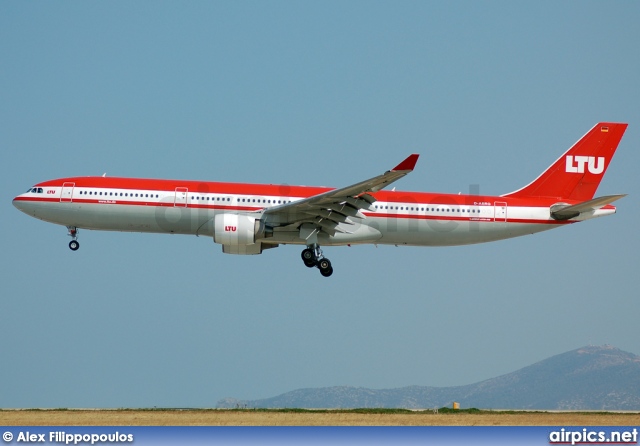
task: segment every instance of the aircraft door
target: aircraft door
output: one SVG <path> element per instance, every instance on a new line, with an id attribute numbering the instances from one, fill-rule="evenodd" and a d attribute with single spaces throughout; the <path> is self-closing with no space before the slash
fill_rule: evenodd
<path id="1" fill-rule="evenodd" d="M 60 202 L 72 202 L 72 196 L 73 190 L 75 186 L 75 183 L 71 182 L 65 182 L 63 184 L 60 198 Z"/>
<path id="2" fill-rule="evenodd" d="M 175 192 L 175 196 L 174 207 L 187 207 L 187 202 L 188 188 L 182 187 L 176 187 Z"/>
<path id="3" fill-rule="evenodd" d="M 494 221 L 499 222 L 506 222 L 507 220 L 507 203 L 505 202 L 494 202 Z"/>

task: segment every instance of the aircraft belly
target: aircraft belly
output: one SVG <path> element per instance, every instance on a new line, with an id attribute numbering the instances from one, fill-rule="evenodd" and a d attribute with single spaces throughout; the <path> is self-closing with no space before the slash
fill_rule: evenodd
<path id="1" fill-rule="evenodd" d="M 378 222 L 378 227 L 383 236 L 378 243 L 386 244 L 422 246 L 448 246 L 474 244 L 500 240 L 539 232 L 551 229 L 558 226 L 550 224 L 522 223 L 512 223 L 489 221 L 449 221 L 427 220 L 398 220 L 389 222 Z"/>
<path id="2" fill-rule="evenodd" d="M 340 229 L 349 232 L 337 232 L 332 236 L 324 232 L 319 233 L 317 239 L 318 243 L 323 246 L 335 246 L 351 244 L 376 243 L 382 236 L 379 230 L 368 225 L 356 223 L 352 225 L 339 225 Z M 308 240 L 301 238 L 299 230 L 285 230 L 281 231 L 276 229 L 272 236 L 263 241 L 270 243 L 291 244 L 300 244 L 304 245 L 308 244 Z"/>
<path id="3" fill-rule="evenodd" d="M 320 245 L 329 246 L 370 243 L 422 246 L 444 246 L 474 244 L 510 238 L 535 233 L 554 228 L 559 225 L 546 223 L 521 223 L 486 221 L 395 218 L 370 218 L 355 221 L 353 225 L 341 224 L 338 231 L 331 236 L 325 232 L 319 232 L 317 241 Z M 212 220 L 215 214 L 213 209 L 166 206 L 142 205 L 120 205 L 111 203 L 45 202 L 31 202 L 20 205 L 23 212 L 45 221 L 84 229 L 165 233 L 194 234 L 212 236 Z M 266 241 L 270 243 L 307 244 L 308 240 L 301 238 L 299 231 L 277 231 Z"/>
<path id="4" fill-rule="evenodd" d="M 69 203 L 51 202 L 47 203 L 38 203 L 30 214 L 42 220 L 67 226 L 74 226 L 85 229 L 142 232 L 195 234 L 200 227 L 207 228 L 206 222 L 213 218 L 214 213 L 210 210 L 168 206 L 103 204 Z"/>
<path id="5" fill-rule="evenodd" d="M 348 231 L 343 233 L 337 232 L 332 236 L 330 236 L 325 233 L 320 233 L 318 240 L 319 244 L 328 246 L 337 245 L 371 243 L 375 243 L 381 239 L 382 235 L 379 230 L 365 224 L 356 223 L 353 225 L 339 225 L 343 230 Z"/>

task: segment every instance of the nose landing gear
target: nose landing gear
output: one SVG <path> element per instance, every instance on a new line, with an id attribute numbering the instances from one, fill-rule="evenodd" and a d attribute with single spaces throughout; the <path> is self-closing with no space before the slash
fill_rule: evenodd
<path id="1" fill-rule="evenodd" d="M 72 251 L 76 251 L 79 249 L 80 245 L 78 241 L 77 240 L 78 229 L 74 226 L 68 226 L 67 228 L 69 232 L 68 236 L 72 237 L 72 241 L 70 242 L 69 243 L 69 247 Z"/>
<path id="2" fill-rule="evenodd" d="M 301 252 L 301 257 L 305 265 L 310 268 L 315 266 L 319 269 L 322 276 L 327 277 L 332 276 L 333 270 L 331 263 L 328 259 L 324 257 L 320 248 L 318 244 L 309 245 L 309 246 Z"/>

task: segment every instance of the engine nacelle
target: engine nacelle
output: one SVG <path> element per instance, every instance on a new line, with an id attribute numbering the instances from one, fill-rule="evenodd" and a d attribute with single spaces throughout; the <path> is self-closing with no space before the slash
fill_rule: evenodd
<path id="1" fill-rule="evenodd" d="M 229 213 L 215 215 L 214 224 L 214 242 L 221 244 L 230 246 L 247 245 L 255 244 L 257 240 L 267 237 L 272 236 L 273 233 L 271 228 L 265 226 L 263 221 L 252 216 Z"/>

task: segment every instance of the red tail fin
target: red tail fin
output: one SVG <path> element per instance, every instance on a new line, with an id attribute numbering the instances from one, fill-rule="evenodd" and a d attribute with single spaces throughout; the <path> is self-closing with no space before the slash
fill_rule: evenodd
<path id="1" fill-rule="evenodd" d="M 532 183 L 514 192 L 504 195 L 506 197 L 552 197 L 582 201 L 592 199 L 605 173 L 623 135 L 627 127 L 625 123 L 598 123 Z"/>

